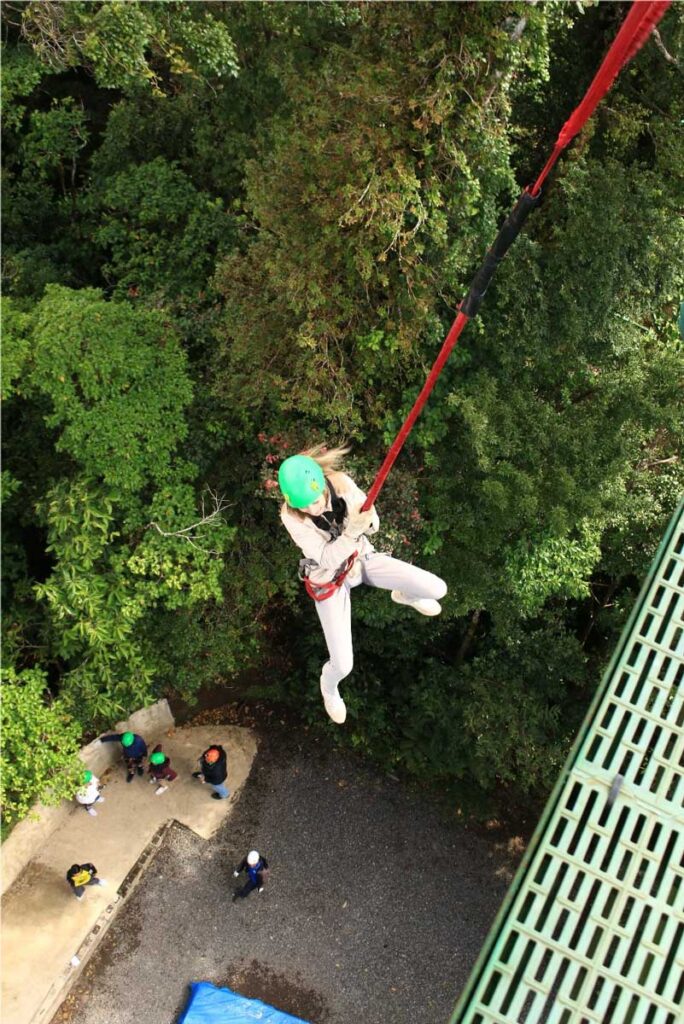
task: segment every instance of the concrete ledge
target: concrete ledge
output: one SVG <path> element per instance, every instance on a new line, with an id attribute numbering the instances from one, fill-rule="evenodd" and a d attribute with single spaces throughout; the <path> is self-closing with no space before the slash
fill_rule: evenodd
<path id="1" fill-rule="evenodd" d="M 103 804 L 97 805 L 97 817 L 88 816 L 76 803 L 67 804 L 61 827 L 54 827 L 43 842 L 34 846 L 31 859 L 4 897 L 2 939 L 3 984 L 2 989 L 3 1024 L 44 1024 L 62 1001 L 80 972 L 81 964 L 71 965 L 73 956 L 87 960 L 119 908 L 123 905 L 162 841 L 168 823 L 177 822 L 208 840 L 229 816 L 235 800 L 250 771 L 257 748 L 256 737 L 249 729 L 223 725 L 168 729 L 162 734 L 145 727 L 145 738 L 151 745 L 161 741 L 179 777 L 158 797 L 147 776 L 127 782 L 122 759 L 108 772 Z M 222 743 L 227 751 L 230 799 L 212 800 L 212 787 L 192 777 L 199 755 L 211 743 Z M 76 901 L 64 877 L 70 864 L 92 862 L 108 886 L 87 888 L 83 901 Z"/>
<path id="2" fill-rule="evenodd" d="M 34 805 L 30 816 L 18 823 L 4 842 L 0 851 L 1 875 L 1 886 L 0 891 L 3 895 L 13 884 L 35 855 L 37 850 L 47 841 L 52 833 L 66 821 L 71 810 L 68 801 L 62 801 L 58 806 L 49 807 L 39 804 Z"/>
<path id="3" fill-rule="evenodd" d="M 15 881 L 56 829 L 65 824 L 74 807 L 73 801 L 63 800 L 59 805 L 48 807 L 39 803 L 34 806 L 29 816 L 16 825 L 0 850 L 0 893 L 4 893 Z M 122 732 L 129 729 L 146 737 L 152 735 L 158 736 L 175 725 L 167 699 L 163 699 L 148 707 L 136 711 L 125 721 L 117 722 L 111 731 Z M 85 766 L 100 778 L 113 765 L 121 760 L 121 752 L 115 744 L 102 744 L 98 738 L 82 748 L 80 756 Z"/>
<path id="4" fill-rule="evenodd" d="M 31 1024 L 47 1024 L 53 1017 L 79 979 L 88 962 L 127 898 L 132 894 L 159 850 L 168 831 L 175 824 L 172 820 L 165 823 L 157 832 L 106 908 L 100 914 L 91 930 L 78 948 L 72 961 L 68 963 L 54 979 L 38 1010 L 32 1019 Z"/>

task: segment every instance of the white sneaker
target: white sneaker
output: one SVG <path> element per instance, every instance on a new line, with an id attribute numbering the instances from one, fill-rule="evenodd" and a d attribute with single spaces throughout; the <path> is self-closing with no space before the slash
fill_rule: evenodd
<path id="1" fill-rule="evenodd" d="M 87 813 L 91 816 L 97 816 L 97 811 L 93 809 L 95 808 L 90 807 L 86 808 Z"/>
<path id="2" fill-rule="evenodd" d="M 160 785 L 155 791 L 155 795 L 161 795 L 166 791 L 168 787 L 166 786 Z"/>
<path id="3" fill-rule="evenodd" d="M 391 590 L 391 598 L 395 603 L 407 605 L 412 607 L 420 613 L 426 616 L 435 616 L 440 614 L 442 609 L 440 604 L 437 600 L 428 598 L 422 599 L 409 597 L 399 590 Z"/>
<path id="4" fill-rule="evenodd" d="M 332 721 L 338 724 L 343 724 L 346 719 L 346 706 L 343 699 L 340 697 L 339 692 L 336 687 L 334 694 L 330 694 L 324 691 L 321 683 L 321 691 L 323 698 L 326 711 Z"/>
<path id="5" fill-rule="evenodd" d="M 106 880 L 97 878 L 99 879 L 97 881 L 99 886 L 104 886 L 106 887 L 108 883 L 107 882 Z"/>
<path id="6" fill-rule="evenodd" d="M 105 802 L 105 798 L 101 796 L 98 796 L 95 802 L 98 803 Z"/>

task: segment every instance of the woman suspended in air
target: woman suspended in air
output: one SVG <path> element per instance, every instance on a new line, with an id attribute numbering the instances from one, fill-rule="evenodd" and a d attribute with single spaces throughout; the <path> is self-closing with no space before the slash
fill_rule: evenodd
<path id="1" fill-rule="evenodd" d="M 361 583 L 391 591 L 392 601 L 412 607 L 423 615 L 434 616 L 441 612 L 440 601 L 448 591 L 445 582 L 434 574 L 377 551 L 368 537 L 379 529 L 379 519 L 374 507 L 362 512 L 366 496 L 340 467 L 347 448 L 326 449 L 321 445 L 283 461 L 279 471 L 279 485 L 285 500 L 281 509 L 281 521 L 305 557 L 300 562 L 300 574 L 315 605 L 323 630 L 329 657 L 322 669 L 320 687 L 327 713 L 335 723 L 342 724 L 346 718 L 346 707 L 338 689 L 339 682 L 352 672 L 353 665 L 350 590 Z"/>

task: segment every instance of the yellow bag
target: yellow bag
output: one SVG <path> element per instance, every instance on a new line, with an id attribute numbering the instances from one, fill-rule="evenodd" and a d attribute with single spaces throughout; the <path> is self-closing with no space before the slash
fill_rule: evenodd
<path id="1" fill-rule="evenodd" d="M 89 883 L 93 877 L 89 871 L 85 869 L 81 869 L 75 876 L 72 876 L 72 882 L 75 887 L 83 886 Z"/>

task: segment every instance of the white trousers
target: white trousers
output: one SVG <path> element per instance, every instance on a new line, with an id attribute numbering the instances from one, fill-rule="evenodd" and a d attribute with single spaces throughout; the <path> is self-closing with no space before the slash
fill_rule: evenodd
<path id="1" fill-rule="evenodd" d="M 321 691 L 330 695 L 334 695 L 338 683 L 353 670 L 353 650 L 351 620 L 351 589 L 362 582 L 381 589 L 398 590 L 410 598 L 428 598 L 439 600 L 447 593 L 447 585 L 441 578 L 427 571 L 382 553 L 372 552 L 360 558 L 361 576 L 343 584 L 329 599 L 315 603 L 328 649 L 329 659 L 323 666 L 321 678 Z"/>

